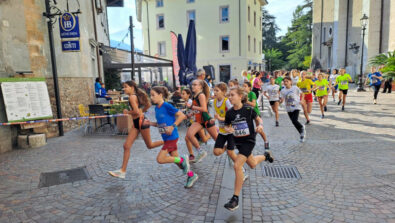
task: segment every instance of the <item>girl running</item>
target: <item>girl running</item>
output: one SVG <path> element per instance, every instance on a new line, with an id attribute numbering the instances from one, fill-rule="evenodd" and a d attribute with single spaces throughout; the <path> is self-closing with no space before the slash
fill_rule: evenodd
<path id="1" fill-rule="evenodd" d="M 281 96 L 280 103 L 284 102 L 285 100 L 286 110 L 293 124 L 299 133 L 300 135 L 300 141 L 304 143 L 306 135 L 306 130 L 304 125 L 303 125 L 298 121 L 299 113 L 301 109 L 301 104 L 300 97 L 301 99 L 303 93 L 298 87 L 294 86 L 292 86 L 292 82 L 291 78 L 287 77 L 288 78 L 284 78 L 284 86 L 286 87 L 281 90 Z"/>
<path id="2" fill-rule="evenodd" d="M 376 67 L 372 66 L 371 68 L 371 72 L 368 76 L 365 81 L 365 85 L 366 85 L 368 80 L 370 81 L 370 86 L 374 88 L 374 95 L 373 103 L 376 104 L 377 104 L 377 96 L 381 86 L 381 80 L 383 79 L 382 75 L 378 72 L 376 71 Z"/>
<path id="3" fill-rule="evenodd" d="M 112 176 L 124 179 L 126 175 L 126 171 L 127 165 L 129 160 L 131 147 L 136 139 L 140 132 L 148 149 L 151 149 L 163 145 L 164 141 L 160 141 L 152 142 L 151 139 L 149 126 L 149 121 L 145 118 L 144 113 L 148 110 L 151 105 L 149 99 L 147 95 L 143 90 L 139 89 L 134 81 L 128 81 L 123 84 L 123 89 L 126 94 L 129 95 L 129 101 L 130 111 L 125 109 L 123 112 L 124 114 L 131 115 L 133 120 L 133 128 L 131 128 L 129 132 L 126 140 L 123 146 L 124 150 L 122 166 L 120 170 L 111 171 L 107 172 Z"/>
<path id="4" fill-rule="evenodd" d="M 230 80 L 228 83 L 229 88 L 238 87 L 239 85 L 238 81 L 234 80 Z"/>
<path id="5" fill-rule="evenodd" d="M 177 142 L 179 137 L 177 127 L 186 117 L 183 113 L 170 104 L 164 101 L 169 95 L 167 88 L 160 86 L 156 86 L 151 89 L 151 99 L 154 104 L 156 104 L 155 110 L 155 114 L 157 122 L 151 122 L 150 125 L 157 127 L 164 141 L 164 144 L 162 148 L 157 157 L 157 161 L 159 164 L 174 163 L 178 165 L 183 171 L 188 176 L 187 181 L 185 188 L 191 188 L 195 182 L 198 178 L 198 175 L 192 171 L 190 171 L 189 161 L 187 156 L 179 156 L 177 149 Z"/>
<path id="6" fill-rule="evenodd" d="M 275 114 L 275 120 L 276 118 L 275 126 L 279 127 L 279 112 L 278 110 L 279 104 L 280 86 L 275 84 L 275 79 L 276 78 L 272 77 L 270 79 L 270 85 L 268 85 L 266 89 L 263 94 L 264 94 L 265 97 L 268 98 L 271 107 Z"/>
<path id="7" fill-rule="evenodd" d="M 214 117 L 218 122 L 219 129 L 219 133 L 216 140 L 214 148 L 214 155 L 219 156 L 225 152 L 225 144 L 227 143 L 226 147 L 228 156 L 235 162 L 236 156 L 234 152 L 234 143 L 232 134 L 225 131 L 224 125 L 225 117 L 226 112 L 232 108 L 232 104 L 230 103 L 229 99 L 224 96 L 227 92 L 227 84 L 221 82 L 215 86 L 214 91 L 214 105 L 215 113 Z"/>
<path id="8" fill-rule="evenodd" d="M 247 93 L 247 99 L 246 104 L 252 107 L 257 115 L 260 117 L 260 113 L 257 102 L 257 98 L 254 92 L 252 91 L 251 90 L 251 83 L 249 82 L 245 82 L 243 86 L 244 88 L 245 93 Z M 262 128 L 262 131 L 256 131 L 260 134 L 264 141 L 265 145 L 265 150 L 268 150 L 269 148 L 269 142 L 267 139 L 267 137 Z"/>
<path id="9" fill-rule="evenodd" d="M 323 120 L 324 116 L 324 111 L 327 111 L 327 107 L 326 107 L 328 99 L 328 89 L 332 88 L 331 87 L 331 86 L 327 80 L 327 79 L 324 78 L 324 74 L 323 73 L 319 73 L 321 74 L 318 74 L 318 80 L 315 82 L 316 88 L 313 90 L 317 92 L 316 93 L 320 107 L 321 113 L 322 114 L 321 117 Z"/>
<path id="10" fill-rule="evenodd" d="M 347 71 L 343 68 L 341 69 L 340 70 L 340 74 L 336 79 L 336 85 L 338 86 L 339 92 L 339 100 L 338 105 L 343 102 L 342 107 L 342 111 L 346 110 L 345 109 L 346 98 L 348 91 L 348 86 L 349 82 L 352 82 L 352 79 L 350 75 L 345 72 Z"/>
<path id="11" fill-rule="evenodd" d="M 188 88 L 184 88 L 182 92 L 181 96 L 184 101 L 185 101 L 186 105 L 191 104 L 192 104 L 191 94 L 192 94 L 190 90 Z M 202 130 L 204 129 L 200 130 L 196 136 L 199 140 L 199 144 L 201 143 L 205 143 L 210 139 L 210 135 L 206 134 L 204 130 Z M 187 148 L 189 152 L 189 161 L 191 162 L 195 162 L 195 158 L 193 150 L 191 141 L 186 137 L 185 137 Z M 194 111 L 191 110 L 187 108 L 184 111 L 184 112 L 188 118 L 186 126 L 189 128 L 192 124 L 194 121 L 193 119 L 194 115 Z"/>
<path id="12" fill-rule="evenodd" d="M 239 199 L 239 195 L 243 185 L 244 175 L 242 167 L 246 162 L 251 168 L 255 168 L 260 162 L 265 161 L 273 162 L 273 158 L 271 157 L 270 153 L 266 152 L 262 155 L 255 156 L 251 154 L 255 145 L 256 139 L 256 135 L 255 131 L 263 131 L 262 120 L 250 106 L 242 105 L 246 100 L 244 90 L 241 88 L 234 88 L 230 90 L 230 97 L 229 99 L 234 107 L 226 112 L 225 121 L 225 130 L 230 133 L 233 133 L 236 147 L 239 152 L 234 163 L 234 168 L 236 177 L 235 182 L 234 194 L 230 201 L 223 206 L 227 209 L 233 211 L 238 208 Z M 258 128 L 254 129 L 254 119 L 257 127 Z"/>
<path id="13" fill-rule="evenodd" d="M 255 94 L 257 99 L 258 99 L 260 94 L 262 83 L 263 85 L 261 78 L 263 77 L 263 73 L 256 72 L 256 77 L 253 82 L 252 87 L 253 85 L 252 90 Z"/>
<path id="14" fill-rule="evenodd" d="M 335 93 L 337 93 L 337 90 L 338 86 L 336 84 L 336 79 L 338 76 L 338 71 L 337 69 L 333 69 L 332 72 L 329 77 L 330 83 L 332 87 L 332 95 L 334 103 L 335 101 Z"/>
<path id="15" fill-rule="evenodd" d="M 291 71 L 291 77 L 293 86 L 294 85 L 296 85 L 300 80 L 301 79 L 300 74 L 298 70 L 295 69 Z"/>
<path id="16" fill-rule="evenodd" d="M 201 161 L 207 154 L 207 152 L 200 148 L 199 142 L 195 136 L 196 133 L 205 128 L 206 128 L 208 132 L 215 141 L 217 138 L 217 130 L 213 121 L 214 121 L 208 113 L 208 102 L 209 94 L 210 90 L 203 80 L 195 80 L 192 84 L 192 90 L 194 94 L 192 104 L 187 104 L 188 108 L 195 111 L 195 121 L 188 129 L 186 135 L 188 139 L 197 150 L 198 154 L 196 158 L 197 163 Z"/>
<path id="17" fill-rule="evenodd" d="M 314 86 L 315 85 L 313 81 L 312 80 L 307 78 L 307 73 L 304 71 L 302 71 L 301 77 L 302 77 L 301 81 L 297 83 L 297 87 L 303 92 L 301 99 L 303 109 L 306 120 L 306 124 L 309 124 L 310 122 L 309 115 L 312 111 L 313 96 L 311 90 L 313 85 Z"/>

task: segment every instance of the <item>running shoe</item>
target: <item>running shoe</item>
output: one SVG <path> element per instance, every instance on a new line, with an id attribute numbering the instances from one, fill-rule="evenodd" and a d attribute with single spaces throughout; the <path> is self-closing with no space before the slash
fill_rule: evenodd
<path id="1" fill-rule="evenodd" d="M 207 152 L 202 149 L 201 149 L 196 157 L 196 159 L 195 163 L 199 163 L 200 162 L 207 156 Z"/>
<path id="2" fill-rule="evenodd" d="M 338 105 L 340 105 L 342 101 L 342 100 L 341 98 L 338 102 Z"/>
<path id="3" fill-rule="evenodd" d="M 109 171 L 108 172 L 111 176 L 123 179 L 125 179 L 126 173 L 127 172 L 122 172 L 120 168 L 119 170 Z"/>
<path id="4" fill-rule="evenodd" d="M 275 126 L 278 127 L 279 126 L 279 122 L 277 120 Z"/>
<path id="5" fill-rule="evenodd" d="M 375 98 L 374 100 L 374 104 L 377 104 L 377 100 Z"/>
<path id="6" fill-rule="evenodd" d="M 304 136 L 301 135 L 300 138 L 300 142 L 304 143 L 303 142 L 305 141 Z"/>
<path id="7" fill-rule="evenodd" d="M 322 114 L 321 117 L 321 119 L 324 119 L 324 114 Z"/>
<path id="8" fill-rule="evenodd" d="M 271 152 L 265 152 L 264 155 L 266 157 L 265 161 L 270 162 L 268 163 L 273 163 L 274 160 L 271 154 Z"/>
<path id="9" fill-rule="evenodd" d="M 198 176 L 195 172 L 194 175 L 191 177 L 188 176 L 187 181 L 184 187 L 187 188 L 191 188 L 194 184 L 198 178 Z"/>
<path id="10" fill-rule="evenodd" d="M 310 120 L 307 120 L 305 124 L 306 125 L 310 124 Z"/>
<path id="11" fill-rule="evenodd" d="M 326 113 L 327 110 L 327 106 L 324 106 L 324 110 Z"/>
<path id="12" fill-rule="evenodd" d="M 195 162 L 195 156 L 191 154 L 190 156 L 189 154 L 189 161 L 193 163 Z"/>
<path id="13" fill-rule="evenodd" d="M 302 133 L 300 133 L 300 142 L 304 142 L 305 141 L 306 133 L 306 129 L 304 125 L 303 128 Z"/>
<path id="14" fill-rule="evenodd" d="M 233 211 L 237 209 L 239 207 L 238 202 L 238 198 L 237 198 L 233 196 L 229 201 L 229 202 L 224 205 L 225 208 L 231 211 Z"/>
<path id="15" fill-rule="evenodd" d="M 336 102 L 335 98 L 334 100 L 333 98 L 333 102 Z"/>
<path id="16" fill-rule="evenodd" d="M 249 176 L 246 172 L 246 170 L 243 166 L 242 168 L 244 175 L 243 182 L 247 180 Z"/>
<path id="17" fill-rule="evenodd" d="M 342 105 L 342 111 L 346 110 L 345 109 L 344 105 L 343 107 Z"/>
<path id="18" fill-rule="evenodd" d="M 180 156 L 183 158 L 183 162 L 181 164 L 183 172 L 183 174 L 187 174 L 190 170 L 189 158 L 186 156 Z"/>

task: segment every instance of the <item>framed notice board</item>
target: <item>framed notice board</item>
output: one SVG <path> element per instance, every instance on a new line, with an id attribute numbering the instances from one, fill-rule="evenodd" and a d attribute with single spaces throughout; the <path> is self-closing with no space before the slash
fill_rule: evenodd
<path id="1" fill-rule="evenodd" d="M 47 86 L 44 78 L 0 78 L 1 91 L 4 101 L 8 122 L 16 122 L 36 120 L 42 119 L 53 118 L 53 116 Z"/>

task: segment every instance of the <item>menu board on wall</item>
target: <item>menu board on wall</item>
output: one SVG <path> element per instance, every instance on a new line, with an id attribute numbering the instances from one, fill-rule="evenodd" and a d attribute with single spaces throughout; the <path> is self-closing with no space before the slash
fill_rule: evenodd
<path id="1" fill-rule="evenodd" d="M 2 93 L 7 116 L 8 122 L 14 122 L 34 120 L 49 118 L 53 117 L 47 86 L 44 78 L 0 78 L 1 88 Z"/>

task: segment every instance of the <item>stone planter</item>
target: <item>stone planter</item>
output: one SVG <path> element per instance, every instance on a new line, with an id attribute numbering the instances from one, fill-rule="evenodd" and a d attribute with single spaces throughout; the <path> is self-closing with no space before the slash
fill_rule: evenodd
<path id="1" fill-rule="evenodd" d="M 128 116 L 125 116 L 117 117 L 117 121 L 116 122 L 117 128 L 119 133 L 125 133 L 125 134 L 129 133 L 129 130 L 133 127 L 132 118 L 129 114 Z"/>

